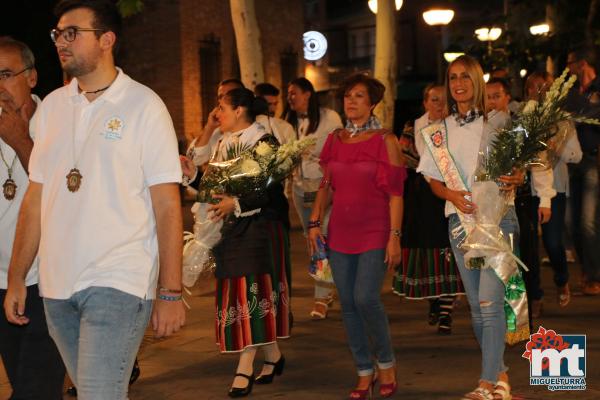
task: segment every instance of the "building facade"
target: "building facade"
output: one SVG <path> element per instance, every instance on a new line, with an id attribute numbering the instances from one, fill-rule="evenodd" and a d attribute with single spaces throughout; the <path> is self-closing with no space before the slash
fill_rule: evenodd
<path id="1" fill-rule="evenodd" d="M 210 112 L 216 104 L 217 83 L 223 79 L 241 76 L 236 48 L 235 37 L 228 0 L 146 0 L 144 11 L 126 19 L 122 47 L 117 61 L 130 76 L 154 89 L 165 102 L 171 114 L 180 140 L 190 139 L 201 130 Z M 292 79 L 305 73 L 302 55 L 302 35 L 304 27 L 303 3 L 299 1 L 273 0 L 255 0 L 256 14 L 260 31 L 265 77 L 266 81 L 280 88 Z"/>

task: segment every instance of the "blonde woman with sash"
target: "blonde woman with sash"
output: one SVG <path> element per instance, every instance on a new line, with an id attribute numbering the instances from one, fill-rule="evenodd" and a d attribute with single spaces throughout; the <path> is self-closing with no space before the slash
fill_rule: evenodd
<path id="1" fill-rule="evenodd" d="M 458 246 L 464 238 L 464 233 L 458 236 L 451 233 L 461 224 L 461 220 L 472 215 L 477 205 L 472 203 L 469 190 L 473 183 L 480 150 L 488 144 L 496 129 L 506 123 L 509 116 L 504 113 L 485 113 L 485 86 L 482 69 L 476 60 L 468 56 L 461 56 L 449 65 L 445 83 L 447 99 L 448 117 L 433 130 L 427 128 L 418 133 L 423 136 L 427 149 L 423 153 L 417 171 L 430 178 L 430 185 L 434 194 L 446 201 L 445 214 L 449 219 L 450 242 L 452 247 L 471 309 L 473 329 L 482 352 L 482 371 L 477 388 L 464 395 L 463 399 L 478 400 L 511 399 L 507 370 L 503 360 L 507 327 L 504 308 L 505 287 L 492 268 L 472 269 L 465 268 L 464 253 Z M 516 237 L 519 231 L 514 205 L 509 207 L 500 225 L 505 237 Z M 514 185 L 519 179 L 515 177 L 501 177 L 505 190 L 514 190 Z"/>

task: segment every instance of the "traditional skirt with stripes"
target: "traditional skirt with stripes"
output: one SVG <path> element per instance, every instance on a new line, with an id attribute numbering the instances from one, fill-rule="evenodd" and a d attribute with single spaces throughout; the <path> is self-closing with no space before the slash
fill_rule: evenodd
<path id="1" fill-rule="evenodd" d="M 393 279 L 393 291 L 397 294 L 412 299 L 434 298 L 444 295 L 462 294 L 464 291 L 457 266 L 451 248 L 439 249 L 416 249 L 404 248 L 402 251 L 402 263 L 397 269 Z"/>
<path id="2" fill-rule="evenodd" d="M 429 185 L 422 176 L 413 170 L 409 170 L 408 178 L 405 182 L 404 199 L 404 213 L 402 243 L 402 263 L 397 267 L 393 282 L 393 292 L 411 299 L 434 298 L 443 295 L 462 294 L 464 290 L 448 237 L 448 223 L 444 213 L 444 201 L 436 197 L 431 191 Z"/>
<path id="3" fill-rule="evenodd" d="M 221 352 L 239 352 L 248 347 L 273 343 L 279 338 L 286 338 L 290 336 L 290 304 L 291 294 L 289 240 L 288 230 L 282 223 L 275 221 L 268 221 L 267 226 L 270 245 L 270 258 L 264 261 L 270 264 L 272 271 L 268 274 L 253 274 L 240 277 L 217 279 L 216 296 L 216 334 L 217 344 Z"/>

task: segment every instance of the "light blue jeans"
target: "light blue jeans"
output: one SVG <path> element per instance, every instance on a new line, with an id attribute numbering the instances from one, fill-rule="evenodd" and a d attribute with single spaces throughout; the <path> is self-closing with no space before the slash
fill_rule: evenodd
<path id="1" fill-rule="evenodd" d="M 312 209 L 304 206 L 303 196 L 293 191 L 293 200 L 295 208 L 302 224 L 304 236 L 307 237 L 308 234 L 307 229 Z M 315 281 L 314 299 L 330 299 L 333 295 L 335 287 L 331 284 Z M 327 234 L 327 228 L 329 215 L 327 215 L 322 222 L 321 231 L 325 237 Z"/>
<path id="2" fill-rule="evenodd" d="M 62 357 L 70 377 L 77 388 L 79 400 L 127 400 L 128 384 L 135 358 L 150 317 L 153 301 L 142 299 L 112 288 L 104 287 L 90 287 L 74 294 L 71 298 L 64 300 L 44 299 L 45 311 L 50 335 L 54 340 Z"/>
<path id="3" fill-rule="evenodd" d="M 374 370 L 374 357 L 380 369 L 386 369 L 396 365 L 392 346 L 388 319 L 384 309 L 380 294 L 387 267 L 384 262 L 385 254 L 385 249 L 377 249 L 358 254 L 347 254 L 330 250 L 330 256 L 331 268 L 341 304 L 343 319 L 349 344 L 360 377 L 373 374 Z M 373 346 L 373 353 L 370 348 L 369 338 Z"/>
<path id="4" fill-rule="evenodd" d="M 462 237 L 455 238 L 450 234 L 450 241 L 471 310 L 473 330 L 482 352 L 482 373 L 480 379 L 493 384 L 497 382 L 499 373 L 508 370 L 504 363 L 504 357 L 506 324 L 504 308 L 505 287 L 491 268 L 481 269 L 469 269 L 465 267 L 464 254 L 457 246 L 462 241 Z M 500 227 L 506 238 L 513 237 L 512 244 L 518 243 L 519 227 L 514 207 L 510 207 L 501 222 Z M 449 218 L 449 231 L 460 223 L 458 215 L 453 213 Z"/>

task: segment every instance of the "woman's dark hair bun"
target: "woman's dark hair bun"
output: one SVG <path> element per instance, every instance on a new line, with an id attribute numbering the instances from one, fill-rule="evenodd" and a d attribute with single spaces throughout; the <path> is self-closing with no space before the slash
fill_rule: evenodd
<path id="1" fill-rule="evenodd" d="M 254 98 L 251 109 L 249 109 L 249 114 L 254 117 L 252 118 L 254 119 L 259 115 L 264 114 L 268 114 L 268 104 L 264 98 L 260 97 L 254 97 Z"/>
<path id="2" fill-rule="evenodd" d="M 225 97 L 228 103 L 232 105 L 233 108 L 242 107 L 246 108 L 250 122 L 254 122 L 257 115 L 266 114 L 268 113 L 268 103 L 262 98 L 256 97 L 251 90 L 244 88 L 238 88 L 230 90 L 226 93 Z"/>

